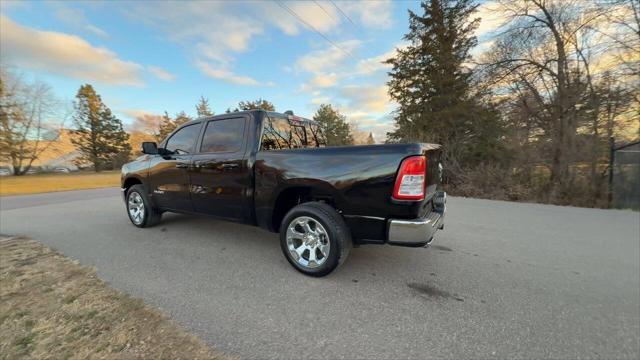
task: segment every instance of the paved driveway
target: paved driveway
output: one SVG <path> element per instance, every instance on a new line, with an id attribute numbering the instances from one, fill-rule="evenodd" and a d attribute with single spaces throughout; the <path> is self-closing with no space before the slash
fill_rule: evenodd
<path id="1" fill-rule="evenodd" d="M 446 229 L 439 233 L 431 249 L 418 249 L 368 245 L 354 250 L 345 265 L 324 279 L 307 278 L 293 270 L 280 252 L 277 236 L 259 229 L 206 218 L 167 214 L 159 226 L 149 229 L 138 229 L 129 224 L 117 188 L 63 194 L 0 198 L 0 233 L 29 235 L 83 263 L 97 267 L 99 275 L 114 286 L 157 306 L 218 350 L 244 358 L 382 358 L 469 357 L 638 358 L 640 354 L 640 216 L 638 212 L 586 209 L 457 198 L 449 198 Z"/>

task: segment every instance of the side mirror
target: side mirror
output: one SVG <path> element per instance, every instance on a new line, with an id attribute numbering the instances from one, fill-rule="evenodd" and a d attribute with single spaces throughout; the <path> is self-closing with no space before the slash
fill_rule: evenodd
<path id="1" fill-rule="evenodd" d="M 143 142 L 142 145 L 142 152 L 145 154 L 154 155 L 158 154 L 158 150 L 157 146 L 155 142 Z"/>

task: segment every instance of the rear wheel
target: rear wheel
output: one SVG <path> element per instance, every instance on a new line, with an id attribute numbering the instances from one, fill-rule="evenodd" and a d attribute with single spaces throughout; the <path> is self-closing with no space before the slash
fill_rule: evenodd
<path id="1" fill-rule="evenodd" d="M 159 222 L 161 218 L 161 213 L 154 208 L 144 189 L 144 185 L 137 184 L 130 187 L 127 193 L 126 199 L 127 213 L 130 220 L 134 225 L 141 228 L 153 226 Z"/>
<path id="2" fill-rule="evenodd" d="M 295 206 L 285 217 L 280 228 L 280 238 L 281 248 L 286 258 L 298 271 L 311 276 L 324 276 L 330 273 L 346 259 L 352 246 L 350 232 L 343 219 L 332 207 L 323 203 L 311 202 Z"/>

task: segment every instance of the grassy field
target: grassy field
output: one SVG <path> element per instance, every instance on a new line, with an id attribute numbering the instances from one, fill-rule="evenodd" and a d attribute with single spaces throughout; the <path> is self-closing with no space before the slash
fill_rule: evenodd
<path id="1" fill-rule="evenodd" d="M 120 185 L 120 171 L 105 171 L 100 173 L 88 172 L 77 172 L 66 174 L 43 174 L 19 176 L 6 176 L 0 177 L 0 196 L 26 194 L 72 190 L 98 188 L 116 186 Z"/>
<path id="2" fill-rule="evenodd" d="M 167 359 L 229 359 L 225 356 L 216 354 L 199 339 L 191 335 L 156 310 L 112 288 L 97 278 L 95 272 L 32 240 L 0 236 L 0 328 L 0 358 L 12 359 L 25 358 L 50 358 Z"/>

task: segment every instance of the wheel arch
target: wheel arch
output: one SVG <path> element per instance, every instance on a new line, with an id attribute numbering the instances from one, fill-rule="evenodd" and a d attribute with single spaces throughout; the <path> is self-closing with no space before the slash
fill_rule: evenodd
<path id="1" fill-rule="evenodd" d="M 337 209 L 339 208 L 340 200 L 335 191 L 329 184 L 322 184 L 320 181 L 313 184 L 303 183 L 293 183 L 288 186 L 283 188 L 274 196 L 272 204 L 273 204 L 269 226 L 271 231 L 277 232 L 284 217 L 292 208 L 300 204 L 313 201 L 323 202 Z"/>
<path id="2" fill-rule="evenodd" d="M 130 187 L 134 185 L 139 184 L 143 185 L 144 184 L 141 178 L 132 175 L 128 177 L 123 181 L 122 188 L 125 194 L 126 194 Z"/>

